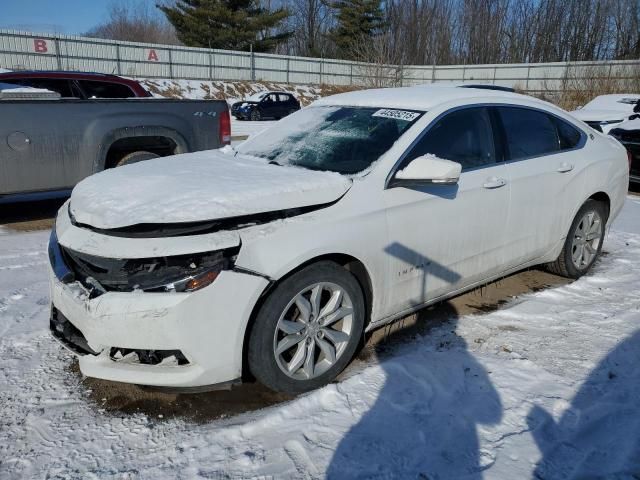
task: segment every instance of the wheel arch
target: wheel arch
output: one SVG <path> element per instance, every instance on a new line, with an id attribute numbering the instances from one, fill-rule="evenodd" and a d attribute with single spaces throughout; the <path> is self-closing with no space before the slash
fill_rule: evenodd
<path id="1" fill-rule="evenodd" d="M 607 222 L 610 212 L 611 204 L 611 200 L 609 195 L 603 191 L 599 191 L 591 195 L 587 200 L 594 200 L 604 204 L 606 206 L 607 212 Z M 579 208 L 583 207 L 581 205 Z"/>
<path id="2" fill-rule="evenodd" d="M 103 170 L 110 167 L 110 154 L 116 146 L 130 142 L 132 151 L 143 149 L 142 147 L 138 148 L 138 143 L 148 140 L 153 143 L 153 139 L 161 139 L 163 148 L 170 144 L 173 150 L 172 154 L 188 153 L 190 150 L 188 143 L 182 135 L 177 131 L 171 128 L 160 126 L 136 126 L 134 127 L 125 127 L 112 130 L 104 137 L 101 143 L 101 152 L 96 158 L 95 172 Z M 154 150 L 147 147 L 145 150 L 150 151 Z"/>
<path id="3" fill-rule="evenodd" d="M 264 302 L 271 292 L 276 286 L 287 278 L 310 265 L 324 261 L 328 261 L 336 263 L 354 275 L 362 290 L 364 298 L 366 311 L 365 312 L 365 330 L 370 318 L 373 301 L 373 288 L 370 273 L 363 262 L 359 259 L 351 255 L 342 253 L 328 253 L 313 257 L 296 266 L 280 277 L 276 280 L 269 283 L 263 291 L 254 306 L 245 329 L 242 347 L 242 378 L 248 378 L 252 377 L 248 367 L 248 348 L 249 337 L 258 313 Z"/>

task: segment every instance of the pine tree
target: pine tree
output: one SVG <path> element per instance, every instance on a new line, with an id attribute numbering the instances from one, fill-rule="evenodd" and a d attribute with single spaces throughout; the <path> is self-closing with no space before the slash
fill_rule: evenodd
<path id="1" fill-rule="evenodd" d="M 177 0 L 174 6 L 158 6 L 164 13 L 169 21 L 174 27 L 181 42 L 188 46 L 240 50 L 248 50 L 252 44 L 254 51 L 264 52 L 272 50 L 277 44 L 287 39 L 293 32 L 284 32 L 273 34 L 268 33 L 278 27 L 289 16 L 289 12 L 282 8 L 270 12 L 258 5 L 258 0 Z"/>
<path id="2" fill-rule="evenodd" d="M 332 7 L 337 10 L 337 25 L 332 34 L 333 39 L 340 55 L 344 58 L 348 58 L 352 57 L 354 44 L 360 42 L 368 37 L 372 37 L 381 32 L 384 26 L 384 15 L 381 8 L 381 0 L 337 0 L 332 3 Z"/>

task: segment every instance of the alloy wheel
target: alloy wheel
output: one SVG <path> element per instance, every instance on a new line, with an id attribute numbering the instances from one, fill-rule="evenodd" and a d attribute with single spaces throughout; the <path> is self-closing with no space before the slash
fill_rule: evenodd
<path id="1" fill-rule="evenodd" d="M 279 368 L 288 376 L 297 380 L 306 380 L 318 377 L 331 368 L 344 352 L 353 333 L 353 303 L 346 291 L 336 283 L 320 282 L 311 285 L 298 293 L 287 305 L 279 318 L 274 336 L 273 351 Z"/>
<path id="2" fill-rule="evenodd" d="M 578 224 L 574 233 L 571 254 L 573 263 L 578 269 L 583 270 L 591 264 L 599 250 L 602 234 L 602 219 L 597 211 L 587 211 Z"/>

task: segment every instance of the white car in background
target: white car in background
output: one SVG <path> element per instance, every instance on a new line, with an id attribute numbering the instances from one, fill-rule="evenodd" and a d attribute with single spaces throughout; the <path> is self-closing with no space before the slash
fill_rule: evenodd
<path id="1" fill-rule="evenodd" d="M 583 121 L 596 130 L 601 132 L 606 133 L 628 119 L 635 114 L 640 113 L 640 94 L 610 94 L 598 96 L 579 109 L 571 112 L 575 117 Z"/>
<path id="2" fill-rule="evenodd" d="M 615 140 L 591 130 L 562 110 L 530 97 L 502 91 L 449 87 L 415 87 L 352 92 L 324 98 L 243 143 L 240 147 L 151 160 L 99 173 L 80 182 L 59 212 L 49 245 L 51 262 L 52 334 L 80 356 L 80 368 L 85 375 L 117 381 L 169 387 L 227 386 L 251 374 L 272 390 L 304 392 L 332 381 L 351 360 L 366 332 L 424 307 L 532 265 L 547 264 L 552 271 L 575 279 L 588 271 L 600 253 L 606 228 L 622 208 L 629 180 L 626 150 Z"/>

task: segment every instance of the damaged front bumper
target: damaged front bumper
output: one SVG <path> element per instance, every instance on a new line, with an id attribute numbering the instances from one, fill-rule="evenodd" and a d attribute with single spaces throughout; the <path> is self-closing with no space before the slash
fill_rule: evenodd
<path id="1" fill-rule="evenodd" d="M 122 382 L 170 388 L 198 387 L 236 382 L 242 376 L 242 352 L 246 327 L 255 304 L 269 282 L 264 277 L 224 269 L 212 284 L 194 292 L 150 292 L 136 291 L 124 292 L 108 291 L 95 296 L 81 283 L 71 278 L 61 256 L 50 252 L 51 261 L 50 276 L 52 306 L 51 325 L 52 335 L 78 356 L 81 372 L 87 376 Z"/>

